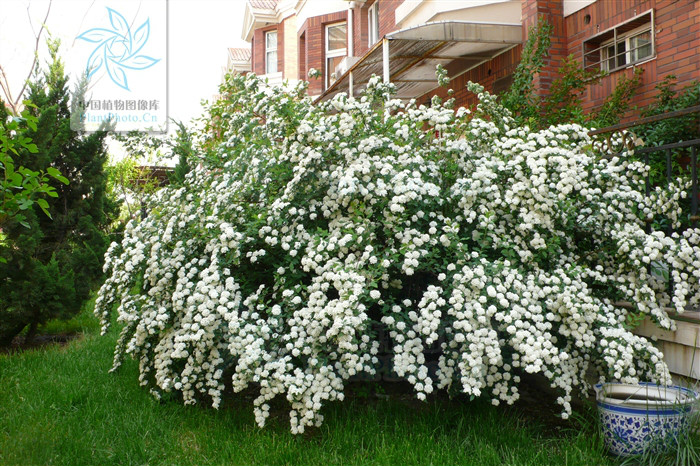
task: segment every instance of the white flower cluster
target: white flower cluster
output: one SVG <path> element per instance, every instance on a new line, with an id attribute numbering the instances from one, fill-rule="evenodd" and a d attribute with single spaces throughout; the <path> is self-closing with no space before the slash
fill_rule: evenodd
<path id="1" fill-rule="evenodd" d="M 275 92 L 255 77 L 232 76 L 225 120 L 228 128 L 214 156 L 188 176 L 185 188 L 165 188 L 153 196 L 148 218 L 128 225 L 121 243 L 111 246 L 104 266 L 109 275 L 95 306 L 106 331 L 114 311 L 124 326 L 116 349 L 114 369 L 128 353 L 139 360 L 141 381 L 156 393 L 178 391 L 186 404 L 207 399 L 217 408 L 226 389 L 258 391 L 253 410 L 261 427 L 269 416 L 269 401 L 279 396 L 288 400 L 293 433 L 322 422 L 321 408 L 329 400 L 342 400 L 346 380 L 359 373 L 373 373 L 379 365 L 376 326 L 388 330 L 394 371 L 414 385 L 419 400 L 438 389 L 448 389 L 511 404 L 517 399 L 521 373 L 543 373 L 561 393 L 559 401 L 566 417 L 575 389 L 587 389 L 585 375 L 592 369 L 605 379 L 669 381 L 669 373 L 657 348 L 624 328 L 629 310 L 616 304 L 624 300 L 665 328 L 673 327 L 664 306 L 682 309 L 700 303 L 700 230 L 671 235 L 644 231 L 649 214 L 676 219 L 683 186 L 670 187 L 649 199 L 644 194 L 645 165 L 621 158 L 599 159 L 584 128 L 569 124 L 536 132 L 514 127 L 507 111 L 477 85 L 470 88 L 482 98 L 475 114 L 438 105 L 427 107 L 391 99 L 392 89 L 375 78 L 360 99 L 339 96 L 316 107 L 298 93 Z M 440 348 L 436 372 L 425 359 L 429 348 Z"/>

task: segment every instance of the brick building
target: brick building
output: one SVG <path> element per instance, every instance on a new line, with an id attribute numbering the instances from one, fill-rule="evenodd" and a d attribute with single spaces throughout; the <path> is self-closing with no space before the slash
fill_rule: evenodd
<path id="1" fill-rule="evenodd" d="M 246 68 L 273 81 L 305 79 L 310 68 L 320 70 L 322 77 L 310 83 L 309 94 L 325 100 L 340 92 L 359 93 L 373 73 L 396 84 L 399 98 L 428 101 L 433 94 L 445 92 L 438 88 L 434 72 L 436 64 L 442 64 L 447 70 L 459 104 L 471 104 L 474 98 L 465 89 L 466 81 L 480 82 L 488 91 L 499 93 L 509 87 L 530 27 L 542 16 L 553 25 L 552 46 L 544 68 L 535 79 L 537 92 L 546 93 L 562 60 L 571 53 L 583 68 L 606 70 L 609 74 L 600 83 L 590 85 L 584 97 L 584 108 L 589 111 L 602 103 L 623 75 L 631 75 L 635 66 L 643 69 L 642 84 L 633 103 L 642 106 L 650 103 L 656 92 L 655 85 L 669 74 L 676 74 L 680 87 L 700 78 L 700 0 L 467 0 L 247 0 L 242 37 L 251 43 L 251 58 L 248 64 L 237 64 L 241 71 Z"/>

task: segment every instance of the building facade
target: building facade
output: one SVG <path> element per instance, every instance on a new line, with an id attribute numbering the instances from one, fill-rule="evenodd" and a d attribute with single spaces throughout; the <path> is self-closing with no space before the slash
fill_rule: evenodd
<path id="1" fill-rule="evenodd" d="M 655 86 L 668 75 L 676 75 L 679 87 L 700 79 L 700 2 L 696 0 L 394 0 L 247 0 L 242 37 L 251 43 L 249 64 L 238 63 L 231 68 L 241 71 L 250 70 L 275 82 L 305 80 L 311 69 L 319 70 L 320 78 L 310 80 L 309 94 L 320 100 L 330 98 L 340 92 L 358 94 L 373 74 L 395 83 L 399 98 L 427 102 L 434 95 L 446 92 L 437 85 L 434 68 L 441 63 L 447 70 L 459 105 L 471 105 L 475 97 L 465 90 L 467 81 L 478 82 L 491 92 L 499 93 L 509 88 L 530 28 L 542 17 L 553 25 L 552 44 L 544 68 L 534 79 L 537 92 L 546 93 L 563 59 L 571 54 L 582 67 L 606 71 L 607 75 L 598 83 L 589 85 L 583 98 L 585 110 L 591 110 L 603 103 L 623 76 L 630 76 L 636 67 L 642 69 L 642 85 L 635 96 L 633 105 L 642 106 L 649 104 L 658 92 Z"/>

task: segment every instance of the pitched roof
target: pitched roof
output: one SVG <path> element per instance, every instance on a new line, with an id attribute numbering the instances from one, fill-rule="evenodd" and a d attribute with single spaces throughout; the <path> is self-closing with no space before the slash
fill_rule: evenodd
<path id="1" fill-rule="evenodd" d="M 246 61 L 251 59 L 251 52 L 250 48 L 229 48 L 229 53 L 232 60 Z"/>
<path id="2" fill-rule="evenodd" d="M 251 6 L 252 7 L 258 9 L 267 9 L 274 10 L 278 2 L 278 0 L 248 0 Z"/>

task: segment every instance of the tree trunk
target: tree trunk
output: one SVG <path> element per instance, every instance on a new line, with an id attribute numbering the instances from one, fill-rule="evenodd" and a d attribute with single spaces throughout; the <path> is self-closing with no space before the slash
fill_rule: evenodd
<path id="1" fill-rule="evenodd" d="M 0 348 L 5 347 L 9 347 L 16 336 L 26 327 L 26 323 L 22 323 L 9 328 L 4 326 L 0 329 Z"/>
<path id="2" fill-rule="evenodd" d="M 24 341 L 25 346 L 26 345 L 32 343 L 34 338 L 36 334 L 36 331 L 38 326 L 36 321 L 32 321 Z"/>

